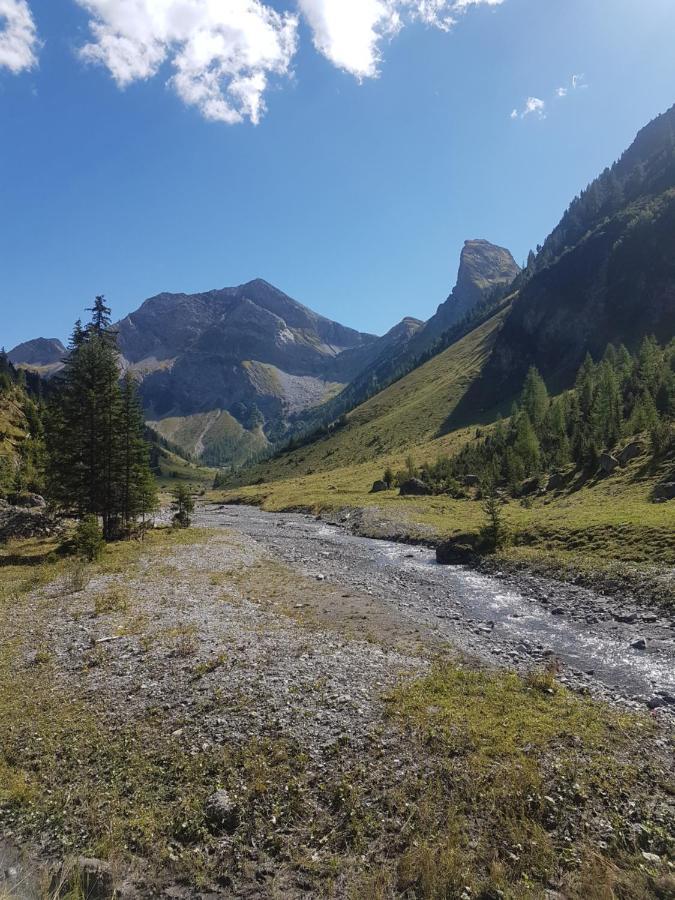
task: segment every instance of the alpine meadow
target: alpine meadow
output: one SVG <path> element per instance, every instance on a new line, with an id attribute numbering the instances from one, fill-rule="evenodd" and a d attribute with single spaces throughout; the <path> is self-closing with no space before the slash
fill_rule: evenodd
<path id="1" fill-rule="evenodd" d="M 670 0 L 433 0 L 133 0 L 0 0 L 0 123 L 5 125 L 0 174 L 0 689 L 0 900 L 675 900 L 675 105 L 675 8 Z"/>

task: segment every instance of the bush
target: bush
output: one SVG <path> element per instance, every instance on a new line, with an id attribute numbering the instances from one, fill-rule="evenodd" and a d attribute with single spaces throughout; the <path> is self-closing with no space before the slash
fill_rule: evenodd
<path id="1" fill-rule="evenodd" d="M 191 520 L 190 516 L 194 509 L 194 501 L 191 493 L 186 484 L 180 484 L 174 491 L 173 495 L 174 497 L 171 507 L 174 513 L 172 521 L 175 527 L 187 528 L 191 525 Z"/>
<path id="2" fill-rule="evenodd" d="M 90 562 L 98 560 L 102 555 L 105 543 L 102 532 L 99 526 L 97 518 L 93 515 L 89 515 L 84 518 L 78 523 L 74 538 L 74 546 L 76 555 Z"/>
<path id="3" fill-rule="evenodd" d="M 485 490 L 484 509 L 487 518 L 487 522 L 482 531 L 482 535 L 486 542 L 488 549 L 495 551 L 501 549 L 507 543 L 507 532 L 503 517 L 503 513 L 500 499 L 493 486 Z"/>

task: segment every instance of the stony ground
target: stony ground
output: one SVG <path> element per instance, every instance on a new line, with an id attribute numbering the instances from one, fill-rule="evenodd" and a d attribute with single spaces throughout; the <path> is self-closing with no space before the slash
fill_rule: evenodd
<path id="1" fill-rule="evenodd" d="M 15 594 L 0 609 L 0 893 L 15 897 L 156 896 L 179 897 L 520 898 L 671 897 L 672 799 L 668 787 L 668 702 L 649 716 L 626 718 L 560 691 L 550 667 L 526 679 L 480 673 L 470 656 L 528 669 L 546 663 L 548 654 L 523 651 L 516 657 L 493 652 L 494 630 L 428 583 L 421 598 L 408 570 L 361 568 L 355 544 L 342 554 L 338 537 L 302 517 L 258 520 L 232 510 L 228 528 L 221 513 L 198 512 L 197 523 L 219 526 L 151 539 L 145 547 L 120 547 L 91 571 L 73 565 L 43 586 Z M 631 704 L 620 681 L 603 692 Z M 407 565 L 423 566 L 412 548 L 400 548 Z M 668 623 L 641 620 L 651 636 Z"/>

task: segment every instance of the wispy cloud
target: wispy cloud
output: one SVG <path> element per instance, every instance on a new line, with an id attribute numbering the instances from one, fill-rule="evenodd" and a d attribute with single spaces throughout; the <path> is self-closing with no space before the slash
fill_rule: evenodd
<path id="1" fill-rule="evenodd" d="M 34 67 L 37 63 L 37 52 L 39 43 L 36 26 L 30 9 L 26 0 L 0 0 L 0 68 L 5 68 L 16 74 Z"/>
<path id="2" fill-rule="evenodd" d="M 529 116 L 534 116 L 540 119 L 544 119 L 547 117 L 546 106 L 546 101 L 535 97 L 529 97 L 526 101 L 524 106 L 521 110 L 514 108 L 509 116 L 512 120 L 523 119 Z M 585 75 L 581 74 L 575 74 L 571 76 L 568 84 L 559 86 L 554 92 L 554 96 L 559 99 L 563 99 L 569 96 L 571 92 L 579 91 L 587 89 L 588 85 L 585 80 Z"/>
<path id="3" fill-rule="evenodd" d="M 536 97 L 528 97 L 524 105 L 521 110 L 514 108 L 510 115 L 511 119 L 524 119 L 530 116 L 540 119 L 546 118 L 546 104 L 544 100 Z"/>

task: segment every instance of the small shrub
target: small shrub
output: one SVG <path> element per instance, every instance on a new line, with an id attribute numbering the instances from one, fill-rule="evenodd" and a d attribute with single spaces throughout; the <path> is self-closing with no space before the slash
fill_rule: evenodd
<path id="1" fill-rule="evenodd" d="M 128 597 L 124 590 L 118 585 L 114 585 L 110 590 L 103 594 L 98 595 L 95 600 L 95 613 L 97 616 L 115 612 L 122 612 L 128 610 Z"/>
<path id="2" fill-rule="evenodd" d="M 85 589 L 89 583 L 91 576 L 89 566 L 82 560 L 78 560 L 70 570 L 66 577 L 65 586 L 66 593 L 71 594 L 79 593 Z"/>
<path id="3" fill-rule="evenodd" d="M 503 548 L 507 541 L 507 530 L 504 522 L 501 501 L 494 487 L 485 488 L 484 494 L 483 507 L 487 520 L 486 524 L 482 530 L 482 535 L 485 541 L 486 547 L 491 550 L 495 551 Z"/>
<path id="4" fill-rule="evenodd" d="M 172 503 L 171 508 L 174 513 L 172 521 L 175 527 L 188 528 L 191 523 L 191 515 L 194 509 L 194 500 L 188 486 L 184 484 L 179 484 L 172 494 L 174 498 Z"/>
<path id="5" fill-rule="evenodd" d="M 102 532 L 99 526 L 97 518 L 92 515 L 84 518 L 78 523 L 74 538 L 74 546 L 76 555 L 90 562 L 94 562 L 101 558 L 105 544 Z"/>

